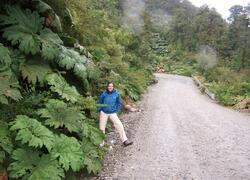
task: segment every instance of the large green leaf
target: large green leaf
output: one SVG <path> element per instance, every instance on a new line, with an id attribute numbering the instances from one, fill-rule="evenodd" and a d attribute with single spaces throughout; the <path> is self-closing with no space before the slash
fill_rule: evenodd
<path id="1" fill-rule="evenodd" d="M 12 152 L 13 146 L 11 139 L 10 131 L 9 130 L 8 124 L 5 122 L 0 121 L 0 146 L 2 149 L 10 154 Z"/>
<path id="2" fill-rule="evenodd" d="M 42 27 L 42 24 L 44 20 L 45 19 L 41 18 L 37 12 L 32 12 L 28 9 L 27 8 L 24 12 L 19 6 L 8 6 L 6 10 L 8 15 L 0 16 L 0 24 L 5 25 L 9 25 L 8 27 L 4 28 L 4 30 L 3 37 L 7 38 L 10 42 L 11 40 L 12 45 L 16 45 L 19 44 L 19 49 L 26 53 L 26 54 L 30 53 L 35 54 L 39 52 L 40 50 L 40 42 L 37 34 Z"/>
<path id="3" fill-rule="evenodd" d="M 22 149 L 18 149 L 14 151 L 13 152 L 12 157 L 15 161 L 12 163 L 10 165 L 8 169 L 10 170 L 10 177 L 14 178 L 18 178 L 23 176 L 26 175 L 27 171 L 32 170 L 34 166 L 39 160 L 39 153 L 30 149 L 25 149 L 27 150 Z"/>
<path id="4" fill-rule="evenodd" d="M 56 58 L 59 54 L 59 45 L 62 44 L 62 41 L 57 34 L 52 32 L 50 29 L 46 28 L 45 28 L 40 31 L 40 40 L 42 43 L 42 49 L 41 53 L 44 58 L 50 60 Z"/>
<path id="5" fill-rule="evenodd" d="M 84 55 L 80 55 L 78 52 L 73 49 L 66 48 L 62 46 L 61 47 L 61 52 L 57 59 L 58 64 L 62 67 L 67 68 L 65 69 L 69 70 L 73 69 L 74 73 L 80 77 L 84 79 L 87 77 L 87 70 L 86 66 L 88 62 L 89 63 L 90 60 L 85 56 Z"/>
<path id="6" fill-rule="evenodd" d="M 11 137 L 8 125 L 6 122 L 0 121 L 0 164 L 3 163 L 3 162 L 6 157 L 6 151 L 8 154 L 12 154 L 11 153 L 13 149 L 13 143 L 12 145 Z"/>
<path id="7" fill-rule="evenodd" d="M 0 164 L 2 164 L 5 158 L 6 157 L 5 152 L 0 150 Z"/>
<path id="8" fill-rule="evenodd" d="M 49 64 L 45 61 L 40 58 L 34 57 L 33 58 L 25 62 L 20 65 L 20 70 L 24 79 L 27 78 L 28 82 L 34 84 L 35 84 L 38 82 L 42 84 L 45 80 L 45 78 L 47 74 L 52 72 L 52 70 Z"/>
<path id="9" fill-rule="evenodd" d="M 84 164 L 90 174 L 92 172 L 96 174 L 101 171 L 103 161 L 104 157 L 104 153 L 99 147 L 99 146 L 94 145 L 89 138 L 83 138 L 82 143 L 82 148 L 85 155 L 84 160 Z"/>
<path id="10" fill-rule="evenodd" d="M 97 174 L 96 173 L 100 172 L 101 168 L 102 168 L 102 164 L 104 156 L 103 150 L 102 152 L 99 147 L 99 146 L 103 141 L 105 137 L 105 135 L 96 127 L 87 122 L 84 122 L 82 126 L 82 136 L 83 134 L 81 145 L 82 143 L 82 148 L 85 155 L 84 160 L 84 164 L 86 167 L 89 173 L 93 172 L 93 173 Z"/>
<path id="11" fill-rule="evenodd" d="M 83 162 L 84 156 L 80 143 L 73 137 L 68 137 L 62 134 L 60 136 L 56 136 L 55 138 L 55 142 L 50 152 L 51 156 L 55 158 L 59 158 L 59 162 L 65 170 L 69 170 L 70 166 L 71 167 L 73 171 L 78 171 L 83 166 Z"/>
<path id="12" fill-rule="evenodd" d="M 61 180 L 65 175 L 64 176 L 64 171 L 59 164 L 57 160 L 53 159 L 51 159 L 50 155 L 43 155 L 37 163 L 35 168 L 33 169 L 32 173 L 28 179 L 29 180 Z"/>
<path id="13" fill-rule="evenodd" d="M 7 40 L 11 41 L 12 45 L 19 45 L 19 49 L 26 54 L 32 53 L 33 55 L 39 53 L 45 58 L 50 60 L 58 56 L 59 52 L 59 46 L 62 42 L 58 35 L 54 33 L 49 29 L 43 27 L 44 18 L 40 17 L 37 11 L 31 12 L 29 9 L 23 10 L 18 6 L 8 6 L 6 10 L 7 11 L 7 15 L 0 16 L 0 24 L 7 26 L 3 30 L 3 35 Z"/>
<path id="14" fill-rule="evenodd" d="M 101 143 L 104 139 L 105 137 L 102 131 L 101 131 L 97 128 L 90 124 L 91 123 L 84 122 L 82 125 L 82 132 L 84 136 L 90 139 L 93 144 L 97 145 L 97 146 L 101 144 Z"/>
<path id="15" fill-rule="evenodd" d="M 57 159 L 53 159 L 49 156 L 51 155 L 44 155 L 40 156 L 38 152 L 30 149 L 22 149 L 20 148 L 16 150 L 13 153 L 12 157 L 15 161 L 11 163 L 8 169 L 10 172 L 10 177 L 19 179 L 21 178 L 31 180 L 61 180 L 64 176 L 64 172 L 63 170 L 58 163 Z"/>
<path id="16" fill-rule="evenodd" d="M 12 61 L 10 55 L 10 53 L 7 47 L 5 47 L 1 42 L 0 45 L 0 71 L 3 71 L 8 69 L 9 68 Z"/>
<path id="17" fill-rule="evenodd" d="M 20 67 L 20 65 L 26 61 L 26 58 L 24 54 L 19 50 L 15 49 L 16 50 L 11 50 L 11 51 L 10 55 L 12 60 L 11 69 L 13 73 L 17 76 L 21 76 Z"/>
<path id="18" fill-rule="evenodd" d="M 20 88 L 19 83 L 15 77 L 13 76 L 11 72 L 6 72 L 8 73 L 0 73 L 0 83 L 1 81 L 0 88 L 0 103 L 7 104 L 8 104 L 8 99 L 6 98 L 10 98 L 17 101 L 21 99 L 22 97 L 20 92 L 19 89 Z"/>
<path id="19" fill-rule="evenodd" d="M 61 97 L 67 100 L 67 101 L 76 102 L 80 96 L 80 95 L 74 86 L 70 86 L 62 76 L 58 74 L 54 73 L 52 74 L 47 75 L 46 79 L 49 85 L 51 85 L 51 87 L 50 89 L 54 92 L 58 93 Z"/>
<path id="20" fill-rule="evenodd" d="M 7 38 L 7 40 L 11 41 L 12 45 L 16 45 L 19 44 L 19 49 L 25 53 L 27 54 L 32 53 L 30 54 L 35 54 L 39 52 L 40 50 L 40 42 L 36 34 L 30 30 L 22 29 L 24 28 L 15 25 L 15 26 L 8 27 L 4 29 L 4 32 L 3 37 Z"/>
<path id="21" fill-rule="evenodd" d="M 64 126 L 71 132 L 73 131 L 78 132 L 80 131 L 81 124 L 83 119 L 85 119 L 85 116 L 75 107 L 71 107 L 67 106 L 67 104 L 60 100 L 52 99 L 50 99 L 46 105 L 46 107 L 42 109 L 41 108 L 38 112 L 43 118 L 47 118 L 45 122 L 48 125 L 55 128 L 61 127 L 65 127 Z"/>
<path id="22" fill-rule="evenodd" d="M 54 140 L 54 136 L 52 132 L 35 119 L 29 118 L 28 116 L 22 115 L 18 115 L 15 120 L 12 124 L 10 130 L 15 131 L 17 131 L 16 140 L 20 140 L 23 144 L 28 143 L 29 146 L 34 147 L 40 147 L 45 146 L 48 150 L 51 149 Z"/>

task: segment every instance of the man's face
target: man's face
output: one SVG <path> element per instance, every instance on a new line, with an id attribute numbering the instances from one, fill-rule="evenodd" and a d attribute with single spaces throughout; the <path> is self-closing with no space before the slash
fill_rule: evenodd
<path id="1" fill-rule="evenodd" d="M 113 91 L 114 87 L 115 86 L 111 83 L 110 83 L 107 88 L 108 88 L 108 91 L 111 92 Z"/>

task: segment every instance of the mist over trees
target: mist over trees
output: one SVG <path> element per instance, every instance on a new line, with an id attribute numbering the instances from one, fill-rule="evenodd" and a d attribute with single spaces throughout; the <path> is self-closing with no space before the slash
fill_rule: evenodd
<path id="1" fill-rule="evenodd" d="M 164 12 L 165 15 L 168 15 L 168 19 L 164 19 L 169 22 L 165 28 L 154 26 L 154 30 L 162 34 L 163 37 L 167 40 L 169 44 L 174 45 L 178 48 L 189 51 L 197 51 L 201 45 L 208 45 L 216 50 L 220 56 L 238 61 L 240 67 L 245 68 L 245 67 L 249 68 L 249 56 L 250 48 L 249 44 L 250 38 L 249 34 L 250 32 L 249 5 L 245 7 L 238 5 L 236 5 L 230 8 L 231 14 L 227 21 L 213 8 L 204 5 L 199 8 L 195 7 L 188 0 L 180 1 L 176 0 L 170 1 L 153 1 L 147 0 L 146 4 L 149 14 L 158 11 Z"/>

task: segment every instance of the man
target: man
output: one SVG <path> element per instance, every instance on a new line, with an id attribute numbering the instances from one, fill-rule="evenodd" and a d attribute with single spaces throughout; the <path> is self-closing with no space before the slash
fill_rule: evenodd
<path id="1" fill-rule="evenodd" d="M 129 142 L 124 129 L 124 128 L 120 120 L 117 115 L 118 114 L 116 113 L 121 111 L 122 104 L 122 100 L 120 95 L 117 90 L 114 89 L 114 83 L 112 82 L 108 82 L 107 87 L 107 89 L 100 95 L 98 100 L 98 104 L 102 104 L 105 106 L 98 106 L 98 108 L 97 108 L 100 113 L 100 117 L 99 126 L 100 128 L 103 132 L 105 135 L 105 130 L 108 118 L 110 118 L 116 129 L 119 132 L 120 138 L 122 142 L 125 147 L 134 143 L 130 141 Z M 103 142 L 101 145 L 103 146 Z"/>

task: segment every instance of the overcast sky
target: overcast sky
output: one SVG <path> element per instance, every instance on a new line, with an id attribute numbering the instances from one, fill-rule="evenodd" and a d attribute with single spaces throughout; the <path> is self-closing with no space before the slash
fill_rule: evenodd
<path id="1" fill-rule="evenodd" d="M 250 0 L 188 0 L 190 1 L 195 5 L 199 7 L 204 4 L 206 4 L 212 7 L 216 8 L 217 11 L 226 19 L 227 19 L 230 13 L 228 11 L 230 7 L 237 4 L 238 5 L 242 5 L 244 6 L 250 3 Z"/>

